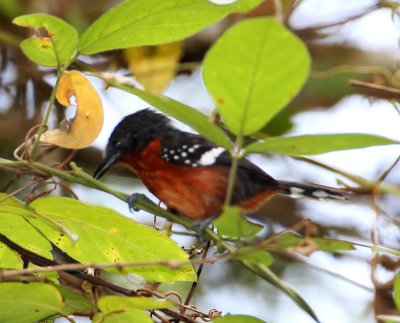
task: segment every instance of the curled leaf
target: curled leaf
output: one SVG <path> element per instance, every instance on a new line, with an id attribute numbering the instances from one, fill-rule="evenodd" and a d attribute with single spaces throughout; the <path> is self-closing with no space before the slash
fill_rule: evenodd
<path id="1" fill-rule="evenodd" d="M 58 101 L 65 106 L 77 106 L 75 118 L 66 120 L 61 124 L 59 129 L 50 130 L 44 133 L 41 138 L 42 142 L 53 144 L 63 148 L 74 149 L 80 149 L 89 146 L 97 137 L 103 125 L 103 113 L 101 100 L 98 94 L 92 85 L 83 74 L 77 71 L 70 71 L 64 73 L 60 81 L 56 96 Z"/>

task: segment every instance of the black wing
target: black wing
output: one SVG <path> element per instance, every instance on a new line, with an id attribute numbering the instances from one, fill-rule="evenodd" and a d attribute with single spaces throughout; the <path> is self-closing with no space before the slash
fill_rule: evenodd
<path id="1" fill-rule="evenodd" d="M 199 135 L 176 130 L 163 136 L 161 154 L 161 158 L 166 161 L 173 164 L 195 168 L 198 167 L 216 167 L 228 169 L 232 166 L 232 159 L 228 151 L 212 143 Z M 267 188 L 279 187 L 278 182 L 260 168 L 247 159 L 241 159 L 238 165 L 237 178 L 233 195 L 233 202 L 242 200 L 251 197 Z"/>

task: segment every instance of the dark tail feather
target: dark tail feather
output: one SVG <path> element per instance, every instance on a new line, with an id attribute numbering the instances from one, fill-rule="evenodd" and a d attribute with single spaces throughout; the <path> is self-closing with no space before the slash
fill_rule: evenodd
<path id="1" fill-rule="evenodd" d="M 347 200 L 350 193 L 346 191 L 325 186 L 322 186 L 314 184 L 303 184 L 294 182 L 284 181 L 278 181 L 279 185 L 282 189 L 282 194 L 288 195 L 295 198 L 309 198 L 319 200 Z"/>

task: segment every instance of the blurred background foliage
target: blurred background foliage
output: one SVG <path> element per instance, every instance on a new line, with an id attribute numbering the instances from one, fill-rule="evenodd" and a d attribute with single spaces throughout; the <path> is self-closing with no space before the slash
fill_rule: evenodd
<path id="1" fill-rule="evenodd" d="M 313 63 L 311 77 L 296 99 L 263 129 L 263 135 L 277 135 L 284 134 L 292 128 L 292 119 L 297 113 L 315 109 L 324 109 L 328 110 L 345 97 L 354 94 L 367 95 L 371 100 L 384 99 L 397 99 L 399 94 L 394 91 L 375 89 L 369 86 L 356 86 L 348 81 L 353 79 L 395 89 L 400 85 L 396 77 L 399 72 L 395 56 L 379 50 L 363 50 L 349 42 L 325 42 L 327 38 L 334 36 L 340 26 L 356 21 L 377 10 L 385 9 L 394 11 L 393 20 L 397 20 L 396 11 L 399 4 L 394 1 L 377 1 L 372 4 L 359 10 L 348 12 L 334 21 L 305 28 L 291 28 L 306 43 L 311 54 Z M 30 129 L 41 121 L 52 87 L 48 79 L 55 73 L 54 69 L 38 67 L 23 55 L 17 44 L 31 32 L 10 23 L 17 15 L 39 12 L 48 13 L 59 17 L 69 22 L 81 32 L 103 13 L 120 1 L 112 0 L 99 0 L 89 3 L 85 0 L 0 0 L 0 156 L 12 160 L 13 152 L 23 141 Z M 275 15 L 276 3 L 280 3 L 284 21 L 290 26 L 292 11 L 308 1 L 279 1 L 267 0 L 250 13 L 232 15 L 184 41 L 179 61 L 181 65 L 178 74 L 192 74 L 192 68 L 200 65 L 207 50 L 224 30 L 237 21 L 249 16 Z M 282 200 L 278 198 L 273 200 L 262 213 L 275 222 L 285 227 L 290 227 L 302 219 L 301 211 L 295 200 Z M 93 57 L 90 66 L 90 70 L 113 71 L 129 67 L 129 53 L 117 50 Z M 101 161 L 102 151 L 90 147 L 78 152 L 75 161 L 86 170 L 94 169 Z M 381 304 L 383 313 L 394 308 L 393 301 L 390 296 L 391 288 L 383 288 L 375 293 L 375 305 Z M 235 277 L 235 283 L 257 284 L 257 278 L 240 272 L 236 265 L 225 269 L 227 277 Z M 0 191 L 14 191 L 17 179 L 13 173 L 0 169 Z M 347 236 L 358 237 L 358 232 L 352 228 L 331 225 L 324 228 L 321 224 L 320 231 L 334 235 L 339 232 Z M 47 159 L 55 161 L 63 160 L 69 153 L 63 150 L 58 150 Z M 283 272 L 288 260 L 283 258 L 274 264 L 275 272 Z M 84 70 L 89 67 L 83 59 L 78 61 L 73 68 Z M 394 270 L 393 263 L 385 258 L 388 269 Z M 217 280 L 210 278 L 204 278 L 212 284 L 216 284 Z M 124 170 L 116 170 L 117 174 L 124 175 L 128 173 Z M 369 66 L 369 68 L 356 68 L 356 66 Z M 58 111 L 60 120 L 63 116 Z M 208 288 L 201 284 L 200 288 Z"/>

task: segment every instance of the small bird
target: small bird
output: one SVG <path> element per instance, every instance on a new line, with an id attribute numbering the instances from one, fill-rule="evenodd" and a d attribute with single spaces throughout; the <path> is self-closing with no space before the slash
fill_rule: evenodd
<path id="1" fill-rule="evenodd" d="M 121 162 L 133 170 L 149 191 L 165 204 L 170 211 L 202 223 L 202 231 L 214 219 L 221 214 L 225 199 L 230 168 L 232 164 L 232 158 L 227 150 L 207 140 L 199 135 L 186 132 L 177 129 L 171 125 L 171 120 L 166 116 L 151 109 L 144 109 L 127 116 L 115 127 L 108 141 L 104 161 L 93 174 L 97 180 L 113 165 L 117 162 Z M 282 194 L 297 198 L 304 197 L 319 200 L 345 200 L 348 192 L 341 190 L 323 186 L 276 180 L 247 159 L 241 159 L 238 164 L 237 175 L 232 196 L 232 205 L 240 207 L 243 214 L 249 214 L 255 212 L 270 198 L 276 194 Z M 134 203 L 142 195 L 132 194 L 128 200 L 129 207 L 134 209 Z"/>

